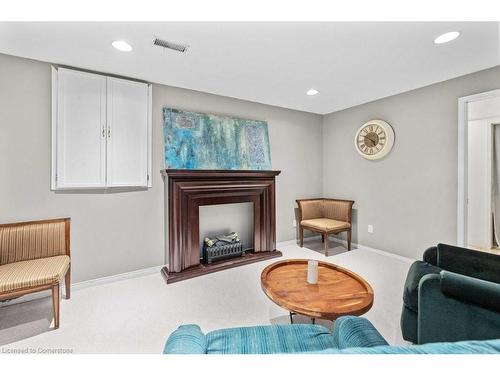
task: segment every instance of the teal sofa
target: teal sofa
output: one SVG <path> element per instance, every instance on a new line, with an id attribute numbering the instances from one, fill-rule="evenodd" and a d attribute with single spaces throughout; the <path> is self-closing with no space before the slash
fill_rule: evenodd
<path id="1" fill-rule="evenodd" d="M 425 250 L 422 261 L 415 261 L 410 268 L 405 284 L 403 296 L 403 308 L 401 316 L 401 327 L 404 340 L 418 344 L 424 344 L 434 342 L 451 342 L 467 340 L 484 340 L 500 338 L 500 256 L 494 254 L 443 244 Z"/>
<path id="2" fill-rule="evenodd" d="M 367 319 L 353 316 L 346 316 L 336 320 L 333 332 L 322 326 L 309 324 L 275 325 L 221 329 L 204 334 L 197 325 L 183 325 L 171 334 L 166 343 L 164 350 L 164 354 L 274 354 L 295 353 L 318 354 L 474 354 L 500 354 L 500 340 L 478 341 L 471 341 L 405 346 L 390 346 L 375 328 Z"/>

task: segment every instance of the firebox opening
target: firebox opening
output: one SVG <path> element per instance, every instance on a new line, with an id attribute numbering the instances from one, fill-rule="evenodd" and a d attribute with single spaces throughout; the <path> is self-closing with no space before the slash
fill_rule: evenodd
<path id="1" fill-rule="evenodd" d="M 251 202 L 203 206 L 199 206 L 199 235 L 200 259 L 203 259 L 203 242 L 206 237 L 213 238 L 235 232 L 237 233 L 243 249 L 243 251 L 255 248 L 254 247 L 254 204 Z"/>

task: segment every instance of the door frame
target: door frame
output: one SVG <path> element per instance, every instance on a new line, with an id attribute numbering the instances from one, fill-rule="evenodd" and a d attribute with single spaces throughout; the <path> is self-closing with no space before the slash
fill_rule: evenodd
<path id="1" fill-rule="evenodd" d="M 457 246 L 467 247 L 467 199 L 468 193 L 467 189 L 468 179 L 468 173 L 467 169 L 468 161 L 468 104 L 474 102 L 480 101 L 488 99 L 500 98 L 500 89 L 458 98 L 458 159 L 457 192 Z"/>

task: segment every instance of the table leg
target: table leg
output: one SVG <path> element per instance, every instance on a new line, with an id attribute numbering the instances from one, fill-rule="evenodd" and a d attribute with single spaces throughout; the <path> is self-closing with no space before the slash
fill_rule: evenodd
<path id="1" fill-rule="evenodd" d="M 295 324 L 293 322 L 293 315 L 295 315 L 295 313 L 291 312 L 290 313 L 290 320 L 291 324 Z"/>
<path id="2" fill-rule="evenodd" d="M 312 318 L 312 324 L 315 324 L 315 318 Z"/>

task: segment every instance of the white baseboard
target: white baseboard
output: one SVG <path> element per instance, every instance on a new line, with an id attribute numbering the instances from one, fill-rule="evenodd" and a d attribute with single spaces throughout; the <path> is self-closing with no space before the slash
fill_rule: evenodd
<path id="1" fill-rule="evenodd" d="M 277 250 L 279 250 L 279 247 L 283 247 L 297 244 L 299 243 L 298 239 L 294 239 L 296 240 L 290 240 L 286 241 L 278 242 L 276 246 Z M 322 237 L 319 235 L 314 235 L 312 236 L 308 236 L 304 237 L 304 242 L 308 242 L 308 241 L 320 239 Z"/>
<path id="2" fill-rule="evenodd" d="M 392 253 L 367 246 L 355 243 L 351 243 L 353 249 L 358 249 L 365 250 L 383 255 L 400 260 L 407 263 L 412 263 L 416 260 Z M 284 241 L 277 243 L 277 248 L 282 247 L 298 244 L 298 239 L 294 240 Z M 330 236 L 330 240 L 334 242 L 339 243 L 347 247 L 347 241 L 342 239 Z M 321 239 L 321 235 L 315 235 L 313 236 L 304 237 L 304 242 Z"/>
<path id="3" fill-rule="evenodd" d="M 358 249 L 360 249 L 376 253 L 383 255 L 411 264 L 417 260 L 389 252 L 377 249 L 362 245 L 357 245 Z"/>
<path id="4" fill-rule="evenodd" d="M 98 278 L 76 283 L 71 286 L 73 290 L 78 290 L 90 287 L 111 283 L 119 281 L 141 277 L 157 273 L 164 267 L 161 265 L 137 270 L 119 274 L 115 275 Z"/>
<path id="5" fill-rule="evenodd" d="M 158 273 L 159 273 L 163 266 L 154 266 L 129 272 L 93 279 L 71 284 L 71 290 L 79 290 L 95 286 L 107 284 L 124 280 L 136 278 Z M 25 295 L 5 302 L 0 302 L 0 308 L 14 304 L 22 303 L 42 298 L 50 297 L 51 293 L 50 291 L 43 291 Z M 64 283 L 62 283 L 61 292 L 64 296 L 65 290 Z"/>
<path id="6" fill-rule="evenodd" d="M 280 247 L 284 247 L 292 245 L 297 244 L 297 240 L 288 240 L 290 241 L 285 241 L 279 242 L 276 244 L 276 248 L 278 251 Z"/>
<path id="7" fill-rule="evenodd" d="M 389 252 L 363 245 L 355 243 L 351 243 L 351 246 L 354 248 L 368 251 L 394 258 L 407 263 L 412 263 L 416 260 L 410 258 L 399 255 Z M 335 242 L 340 243 L 346 246 L 347 246 L 347 241 L 338 238 L 332 237 L 330 239 Z"/>

